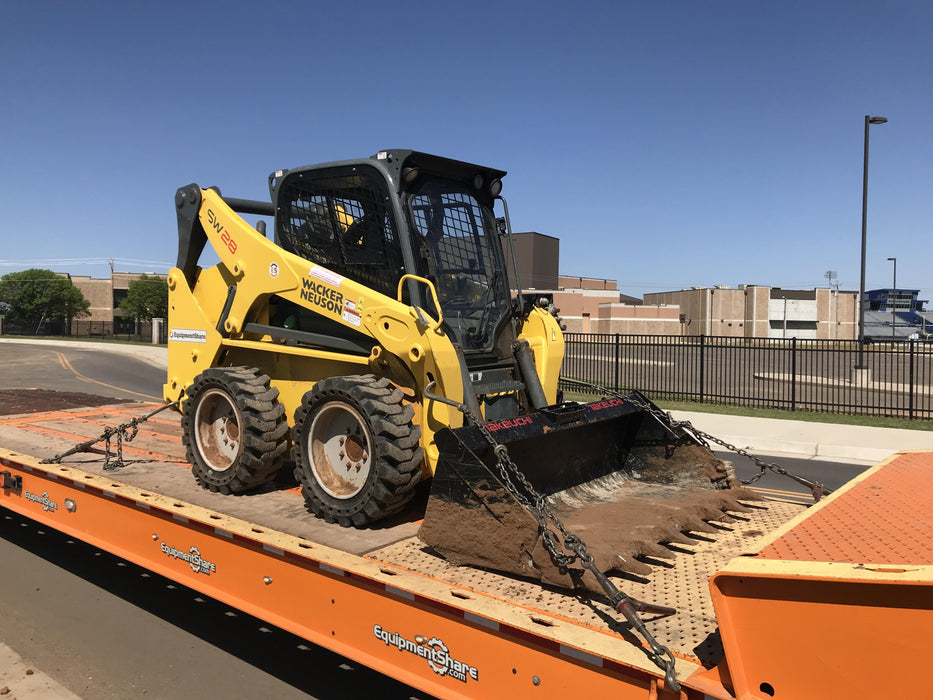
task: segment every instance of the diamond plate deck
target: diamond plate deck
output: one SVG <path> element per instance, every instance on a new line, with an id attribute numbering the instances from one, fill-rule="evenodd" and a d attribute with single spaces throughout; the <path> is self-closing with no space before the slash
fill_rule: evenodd
<path id="1" fill-rule="evenodd" d="M 729 560 L 749 550 L 755 539 L 772 531 L 803 511 L 805 507 L 798 504 L 769 500 L 753 504 L 751 513 L 733 514 L 736 522 L 720 526 L 720 533 L 699 538 L 694 546 L 670 546 L 674 558 L 670 560 L 646 560 L 654 566 L 654 572 L 648 577 L 627 576 L 614 578 L 616 585 L 630 596 L 648 602 L 676 608 L 677 614 L 667 617 L 646 616 L 647 626 L 657 640 L 679 655 L 709 668 L 721 662 L 723 653 L 709 590 L 709 578 Z M 454 566 L 434 554 L 416 538 L 410 538 L 368 554 L 369 558 L 479 594 L 510 602 L 527 610 L 532 619 L 546 625 L 553 619 L 598 630 L 606 634 L 605 656 L 612 658 L 611 648 L 620 634 L 632 638 L 624 621 L 606 604 L 597 599 L 475 568 Z"/>
<path id="2" fill-rule="evenodd" d="M 929 465 L 929 453 L 902 453 L 893 458 L 881 469 L 874 469 L 844 491 L 828 501 L 761 551 L 757 558 L 789 561 L 810 562 L 933 565 L 933 501 L 929 497 L 933 490 L 933 473 Z"/>

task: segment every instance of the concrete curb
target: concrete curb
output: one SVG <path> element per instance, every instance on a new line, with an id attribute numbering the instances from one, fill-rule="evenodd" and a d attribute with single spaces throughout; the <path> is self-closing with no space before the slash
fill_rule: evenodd
<path id="1" fill-rule="evenodd" d="M 740 448 L 763 454 L 773 454 L 872 465 L 897 452 L 915 450 L 933 450 L 933 431 L 870 427 L 810 422 L 782 419 L 770 419 L 695 412 L 673 411 L 672 415 L 678 420 L 688 420 L 697 428 Z"/>

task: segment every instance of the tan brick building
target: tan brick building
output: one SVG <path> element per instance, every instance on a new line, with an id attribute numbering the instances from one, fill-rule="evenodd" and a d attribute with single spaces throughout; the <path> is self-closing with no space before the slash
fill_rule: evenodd
<path id="1" fill-rule="evenodd" d="M 646 294 L 643 300 L 621 294 L 616 281 L 559 274 L 559 239 L 535 232 L 513 234 L 514 246 L 523 291 L 530 295 L 548 296 L 553 299 L 568 332 L 616 334 L 677 335 L 701 335 L 770 338 L 856 339 L 858 327 L 858 292 L 818 288 L 807 290 L 791 290 L 759 285 L 741 285 L 737 288 L 722 286 Z M 514 282 L 510 251 L 507 251 L 510 279 Z"/>
<path id="2" fill-rule="evenodd" d="M 854 291 L 839 291 L 827 288 L 816 288 L 808 290 L 787 290 L 776 287 L 753 285 L 741 285 L 737 288 L 724 287 L 702 288 L 645 294 L 645 304 L 678 305 L 684 321 L 684 334 L 762 338 L 855 339 L 858 334 L 858 293 Z"/>
<path id="3" fill-rule="evenodd" d="M 167 274 L 143 273 L 113 272 L 110 278 L 94 278 L 87 276 L 78 276 L 65 273 L 58 273 L 72 282 L 82 293 L 90 303 L 90 316 L 81 317 L 80 321 L 97 321 L 112 322 L 120 319 L 122 314 L 119 305 L 128 293 L 129 284 L 145 275 L 167 279 Z"/>
<path id="4" fill-rule="evenodd" d="M 561 275 L 559 279 L 558 288 L 551 293 L 568 332 L 673 335 L 680 334 L 679 307 L 662 305 L 646 306 L 640 300 L 620 294 L 615 280 L 567 276 Z"/>

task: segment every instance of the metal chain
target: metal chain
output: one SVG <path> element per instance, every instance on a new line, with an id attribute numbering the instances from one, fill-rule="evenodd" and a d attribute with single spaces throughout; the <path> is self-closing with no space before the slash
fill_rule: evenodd
<path id="1" fill-rule="evenodd" d="M 477 427 L 491 446 L 496 457 L 498 469 L 503 482 L 512 494 L 538 520 L 539 530 L 545 547 L 557 566 L 567 568 L 579 559 L 582 566 L 592 573 L 609 598 L 612 607 L 623 615 L 632 627 L 648 644 L 653 662 L 665 672 L 665 684 L 672 692 L 679 693 L 682 688 L 676 679 L 675 659 L 670 649 L 658 642 L 638 615 L 638 611 L 668 615 L 675 613 L 674 609 L 650 604 L 634 599 L 618 589 L 606 575 L 596 566 L 594 558 L 587 550 L 585 542 L 576 534 L 568 531 L 560 519 L 553 511 L 545 495 L 538 492 L 512 460 L 506 446 L 498 442 L 479 417 L 474 414 L 462 403 L 458 407 L 472 425 Z M 572 554 L 563 552 L 549 523 L 560 531 L 564 549 L 570 550 Z M 517 488 L 513 478 L 521 484 L 521 489 Z"/>
<path id="2" fill-rule="evenodd" d="M 42 460 L 41 464 L 58 464 L 66 457 L 79 452 L 86 452 L 97 443 L 105 442 L 105 460 L 103 468 L 107 471 L 113 471 L 125 466 L 122 450 L 123 443 L 132 441 L 138 435 L 139 425 L 164 410 L 179 404 L 180 399 L 172 402 L 164 404 L 155 410 L 144 416 L 132 418 L 129 422 L 116 426 L 107 426 L 104 431 L 98 438 L 77 444 L 70 449 L 53 457 Z M 111 440 L 116 440 L 115 460 L 111 461 L 112 453 Z"/>
<path id="3" fill-rule="evenodd" d="M 696 428 L 688 421 L 675 421 L 671 418 L 673 424 L 677 427 L 684 427 L 702 439 L 713 442 L 752 461 L 759 468 L 759 472 L 748 479 L 741 481 L 742 485 L 750 485 L 761 479 L 768 470 L 791 479 L 809 488 L 815 501 L 819 501 L 823 496 L 831 494 L 832 490 L 828 489 L 820 482 L 811 481 L 799 475 L 788 471 L 776 463 L 768 462 L 756 455 L 743 448 L 738 447 Z"/>
<path id="4" fill-rule="evenodd" d="M 810 489 L 813 498 L 816 503 L 825 495 L 833 493 L 820 482 L 809 480 L 797 474 L 790 472 L 776 463 L 766 461 L 757 455 L 697 428 L 689 421 L 678 421 L 668 412 L 663 411 L 654 406 L 640 401 L 636 396 L 623 394 L 621 392 L 588 382 L 562 378 L 563 381 L 594 389 L 601 393 L 625 399 L 634 405 L 647 411 L 664 423 L 675 429 L 686 430 L 698 439 L 705 447 L 709 447 L 706 441 L 715 443 L 750 460 L 759 468 L 759 472 L 750 478 L 739 482 L 744 486 L 750 485 L 760 480 L 768 470 L 792 480 Z"/>

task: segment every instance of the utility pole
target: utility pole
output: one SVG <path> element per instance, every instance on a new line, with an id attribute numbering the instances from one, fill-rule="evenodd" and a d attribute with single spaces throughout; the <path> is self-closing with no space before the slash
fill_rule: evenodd
<path id="1" fill-rule="evenodd" d="M 835 340 L 837 337 L 838 315 L 838 296 L 839 290 L 838 275 L 836 271 L 831 270 L 827 270 L 824 275 L 828 281 L 833 299 L 833 310 L 831 323 L 832 325 L 832 331 L 831 338 Z"/>
<path id="2" fill-rule="evenodd" d="M 887 261 L 893 261 L 893 286 L 891 303 L 892 305 L 892 345 L 896 340 L 896 315 L 898 295 L 897 290 L 896 278 L 897 258 L 895 257 L 888 257 Z"/>
<path id="3" fill-rule="evenodd" d="M 866 262 L 867 232 L 867 206 L 868 184 L 869 136 L 869 125 L 879 125 L 888 122 L 886 117 L 865 115 L 864 128 L 863 182 L 862 203 L 861 250 L 861 266 L 859 304 L 859 333 L 857 369 L 866 369 L 863 356 L 865 339 L 864 334 L 865 292 Z"/>

